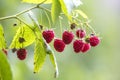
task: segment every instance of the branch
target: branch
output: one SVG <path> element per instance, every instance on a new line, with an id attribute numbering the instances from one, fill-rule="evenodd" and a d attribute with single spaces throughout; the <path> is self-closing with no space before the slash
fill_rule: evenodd
<path id="1" fill-rule="evenodd" d="M 44 0 L 44 1 L 30 8 L 20 12 L 14 15 L 4 17 L 0 18 L 0 22 L 1 21 L 8 19 L 14 19 L 12 18 L 17 19 L 17 17 L 31 10 L 38 8 L 43 9 L 49 12 L 51 11 L 41 6 L 40 5 L 44 3 L 46 0 Z"/>

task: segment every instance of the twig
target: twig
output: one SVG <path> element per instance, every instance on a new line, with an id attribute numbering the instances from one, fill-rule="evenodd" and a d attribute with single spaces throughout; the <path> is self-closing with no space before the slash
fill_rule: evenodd
<path id="1" fill-rule="evenodd" d="M 40 8 L 50 12 L 49 10 L 41 6 L 40 5 L 44 3 L 46 0 L 44 0 L 44 1 L 30 8 L 20 12 L 14 15 L 4 17 L 0 18 L 0 22 L 1 21 L 8 19 L 17 19 L 17 17 L 31 10 L 38 8 Z"/>

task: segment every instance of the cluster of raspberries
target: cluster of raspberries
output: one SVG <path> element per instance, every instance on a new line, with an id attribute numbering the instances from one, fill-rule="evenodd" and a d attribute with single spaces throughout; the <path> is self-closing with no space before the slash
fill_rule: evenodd
<path id="1" fill-rule="evenodd" d="M 68 45 L 71 43 L 73 43 L 73 49 L 75 53 L 80 53 L 80 52 L 84 53 L 90 50 L 92 46 L 93 47 L 96 47 L 100 42 L 100 38 L 97 36 L 93 34 L 92 34 L 88 37 L 86 39 L 86 31 L 82 29 L 78 29 L 78 31 L 77 29 L 75 35 L 74 34 L 72 31 L 64 31 L 62 35 L 62 39 L 56 38 L 54 38 L 55 36 L 54 31 L 52 30 L 46 30 L 42 32 L 43 37 L 47 43 L 49 43 L 54 39 L 54 43 L 53 42 L 54 47 L 57 52 L 63 52 L 67 44 Z M 17 53 L 17 55 L 18 59 L 23 60 L 26 58 L 27 53 L 26 49 L 22 48 L 20 49 L 12 49 L 12 51 Z M 2 50 L 7 56 L 7 50 L 3 49 Z M 77 39 L 74 39 L 74 38 L 76 35 Z"/>
<path id="2" fill-rule="evenodd" d="M 66 45 L 68 45 L 73 42 L 73 49 L 75 53 L 80 53 L 80 52 L 84 53 L 90 50 L 91 46 L 93 47 L 97 46 L 100 42 L 100 38 L 97 36 L 93 34 L 91 34 L 87 39 L 86 36 L 86 31 L 81 29 L 77 29 L 79 30 L 76 30 L 76 34 L 74 35 L 75 34 L 71 31 L 67 31 L 67 30 L 63 32 L 62 37 L 62 39 L 56 38 L 55 39 L 53 38 L 55 37 L 54 31 L 52 30 L 47 30 L 43 31 L 42 36 L 43 34 L 43 38 L 47 41 L 45 42 L 49 43 L 54 39 L 54 40 L 54 43 L 53 43 L 55 50 L 59 52 L 63 52 L 65 48 Z M 75 35 L 77 38 L 78 39 L 74 39 Z"/>

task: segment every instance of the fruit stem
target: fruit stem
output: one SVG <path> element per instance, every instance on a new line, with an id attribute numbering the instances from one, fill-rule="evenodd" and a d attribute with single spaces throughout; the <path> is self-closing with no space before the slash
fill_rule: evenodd
<path id="1" fill-rule="evenodd" d="M 85 26 L 87 27 L 91 30 L 93 34 L 96 34 L 94 29 L 92 28 L 93 27 L 88 24 L 90 22 L 82 22 L 78 19 L 72 16 L 72 18 L 79 22 L 80 22 L 80 24 L 82 27 L 83 29 L 83 25 L 87 25 Z"/>
<path id="2" fill-rule="evenodd" d="M 95 30 L 91 27 L 93 26 L 91 26 L 86 22 L 84 23 L 86 26 L 87 27 L 91 30 L 93 34 L 96 34 Z"/>
<path id="3" fill-rule="evenodd" d="M 62 22 L 60 17 L 59 17 L 60 29 L 61 37 L 62 35 Z"/>
<path id="4" fill-rule="evenodd" d="M 83 29 L 83 22 L 82 24 L 81 20 L 77 19 L 76 17 L 72 16 L 73 19 L 80 23 L 79 26 L 80 24 L 81 29 Z"/>
<path id="5" fill-rule="evenodd" d="M 44 7 L 40 6 L 36 7 L 39 8 L 51 13 L 52 12 L 48 9 Z"/>
<path id="6" fill-rule="evenodd" d="M 48 14 L 44 9 L 44 11 L 46 16 L 48 20 L 49 26 L 50 29 L 52 26 L 49 15 Z"/>

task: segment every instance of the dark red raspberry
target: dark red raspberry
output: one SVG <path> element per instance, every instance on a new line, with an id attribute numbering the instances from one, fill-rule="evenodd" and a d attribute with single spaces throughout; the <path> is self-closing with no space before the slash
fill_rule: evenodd
<path id="1" fill-rule="evenodd" d="M 91 36 L 89 40 L 91 46 L 93 47 L 97 46 L 100 42 L 100 38 L 96 36 Z"/>
<path id="2" fill-rule="evenodd" d="M 54 42 L 54 46 L 55 50 L 59 52 L 63 52 L 65 47 L 65 43 L 60 39 L 55 39 Z"/>
<path id="3" fill-rule="evenodd" d="M 2 49 L 3 53 L 4 52 L 7 56 L 8 54 L 6 49 Z"/>
<path id="4" fill-rule="evenodd" d="M 49 43 L 53 40 L 54 36 L 54 31 L 52 30 L 46 30 L 45 32 L 44 30 L 42 34 L 47 43 Z"/>
<path id="5" fill-rule="evenodd" d="M 76 31 L 76 36 L 79 38 L 84 38 L 86 34 L 85 30 L 79 29 Z"/>
<path id="6" fill-rule="evenodd" d="M 26 49 L 19 49 L 17 52 L 17 56 L 20 60 L 24 60 L 26 57 L 27 53 Z"/>
<path id="7" fill-rule="evenodd" d="M 73 48 L 76 53 L 77 53 L 81 52 L 82 48 L 84 44 L 85 43 L 81 40 L 75 40 L 73 43 Z"/>
<path id="8" fill-rule="evenodd" d="M 68 31 L 64 31 L 62 37 L 63 42 L 66 44 L 70 44 L 72 41 L 74 37 L 73 33 Z"/>
<path id="9" fill-rule="evenodd" d="M 84 53 L 90 50 L 91 47 L 89 43 L 84 43 L 83 47 L 81 51 Z"/>

